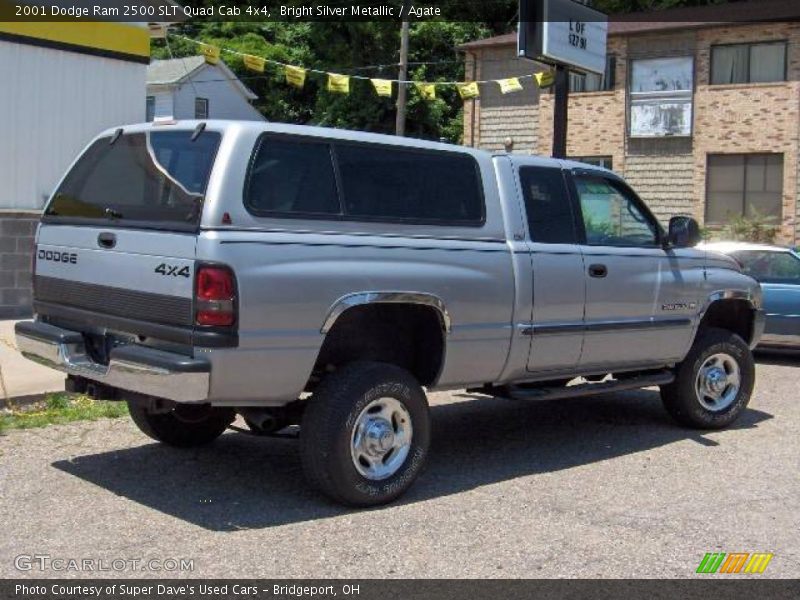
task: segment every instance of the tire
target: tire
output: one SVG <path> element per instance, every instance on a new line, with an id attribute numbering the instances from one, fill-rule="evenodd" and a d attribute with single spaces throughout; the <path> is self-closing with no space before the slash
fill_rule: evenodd
<path id="1" fill-rule="evenodd" d="M 394 365 L 372 362 L 355 362 L 344 366 L 325 378 L 311 398 L 303 416 L 300 432 L 301 455 L 304 470 L 310 483 L 330 499 L 349 506 L 365 507 L 389 503 L 405 492 L 412 484 L 423 467 L 429 453 L 430 421 L 427 399 L 422 388 L 410 373 Z"/>
<path id="2" fill-rule="evenodd" d="M 154 440 L 176 447 L 194 447 L 209 444 L 221 435 L 233 421 L 236 413 L 228 409 L 214 408 L 209 405 L 178 405 L 172 410 L 168 412 L 151 412 L 145 403 L 128 401 L 128 407 L 132 419 L 141 431 Z"/>
<path id="3" fill-rule="evenodd" d="M 708 328 L 700 331 L 687 357 L 676 368 L 676 378 L 672 383 L 661 387 L 662 401 L 669 414 L 682 425 L 699 429 L 722 429 L 735 421 L 748 406 L 755 380 L 755 367 L 751 351 L 743 339 L 730 331 L 716 328 Z M 739 382 L 738 389 L 733 386 L 737 370 Z M 706 375 L 701 374 L 701 368 Z"/>

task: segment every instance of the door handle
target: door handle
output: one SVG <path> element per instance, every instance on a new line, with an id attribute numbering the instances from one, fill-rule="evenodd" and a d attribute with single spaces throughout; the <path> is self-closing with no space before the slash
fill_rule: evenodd
<path id="1" fill-rule="evenodd" d="M 108 232 L 103 232 L 98 235 L 97 241 L 99 246 L 107 249 L 114 248 L 116 244 L 116 237 L 114 233 Z"/>
<path id="2" fill-rule="evenodd" d="M 600 264 L 593 264 L 589 266 L 588 271 L 590 276 L 596 278 L 603 278 L 607 276 L 608 272 L 606 265 Z"/>

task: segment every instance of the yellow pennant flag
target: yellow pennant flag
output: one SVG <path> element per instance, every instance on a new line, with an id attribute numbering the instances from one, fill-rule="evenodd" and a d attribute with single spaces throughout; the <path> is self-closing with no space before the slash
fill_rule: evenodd
<path id="1" fill-rule="evenodd" d="M 346 75 L 328 73 L 327 89 L 329 92 L 338 93 L 349 94 L 349 89 L 350 77 Z"/>
<path id="2" fill-rule="evenodd" d="M 252 71 L 263 73 L 265 69 L 266 61 L 262 58 L 256 56 L 248 55 L 244 55 L 243 60 L 244 66 L 248 69 Z"/>
<path id="3" fill-rule="evenodd" d="M 478 83 L 473 81 L 473 82 L 458 83 L 456 86 L 459 94 L 463 100 L 474 98 L 478 97 L 480 93 Z"/>
<path id="4" fill-rule="evenodd" d="M 524 90 L 518 78 L 509 78 L 507 79 L 502 79 L 497 81 L 503 94 L 507 94 Z"/>
<path id="5" fill-rule="evenodd" d="M 371 79 L 371 82 L 378 96 L 388 97 L 392 96 L 392 80 L 376 79 Z"/>
<path id="6" fill-rule="evenodd" d="M 415 86 L 421 97 L 425 100 L 434 100 L 436 97 L 436 88 L 435 84 L 431 83 L 417 82 Z"/>
<path id="7" fill-rule="evenodd" d="M 201 51 L 207 63 L 214 65 L 218 63 L 220 58 L 220 48 L 209 44 L 201 44 Z"/>
<path id="8" fill-rule="evenodd" d="M 306 77 L 306 70 L 302 68 L 288 65 L 284 67 L 286 83 L 290 85 L 302 89 L 304 85 Z"/>
<path id="9" fill-rule="evenodd" d="M 553 85 L 555 80 L 554 73 L 551 71 L 546 71 L 535 74 L 535 78 L 540 88 L 545 88 L 549 87 Z"/>

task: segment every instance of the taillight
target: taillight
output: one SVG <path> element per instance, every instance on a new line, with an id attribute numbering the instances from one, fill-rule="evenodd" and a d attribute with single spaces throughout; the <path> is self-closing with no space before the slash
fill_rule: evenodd
<path id="1" fill-rule="evenodd" d="M 218 266 L 200 266 L 196 272 L 195 286 L 196 292 L 196 309 L 195 320 L 198 325 L 209 326 L 230 326 L 235 323 L 236 299 L 236 289 L 234 276 L 230 268 Z"/>

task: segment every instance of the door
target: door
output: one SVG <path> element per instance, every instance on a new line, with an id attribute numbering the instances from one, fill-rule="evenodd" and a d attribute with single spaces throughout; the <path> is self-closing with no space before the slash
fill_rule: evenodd
<path id="1" fill-rule="evenodd" d="M 540 372 L 574 371 L 577 367 L 582 347 L 585 292 L 584 265 L 578 241 L 575 215 L 569 197 L 563 172 L 560 168 L 529 166 L 518 169 L 526 210 L 533 281 L 533 318 L 528 365 L 528 370 Z"/>
<path id="2" fill-rule="evenodd" d="M 696 277 L 684 268 L 680 254 L 662 246 L 662 232 L 656 220 L 632 190 L 619 179 L 598 172 L 582 171 L 572 175 L 573 190 L 578 201 L 584 238 L 581 248 L 585 265 L 586 296 L 585 334 L 580 362 L 581 370 L 586 371 L 602 368 L 646 366 L 680 357 L 685 350 L 691 331 L 691 307 L 697 304 L 696 294 L 690 298 Z"/>

